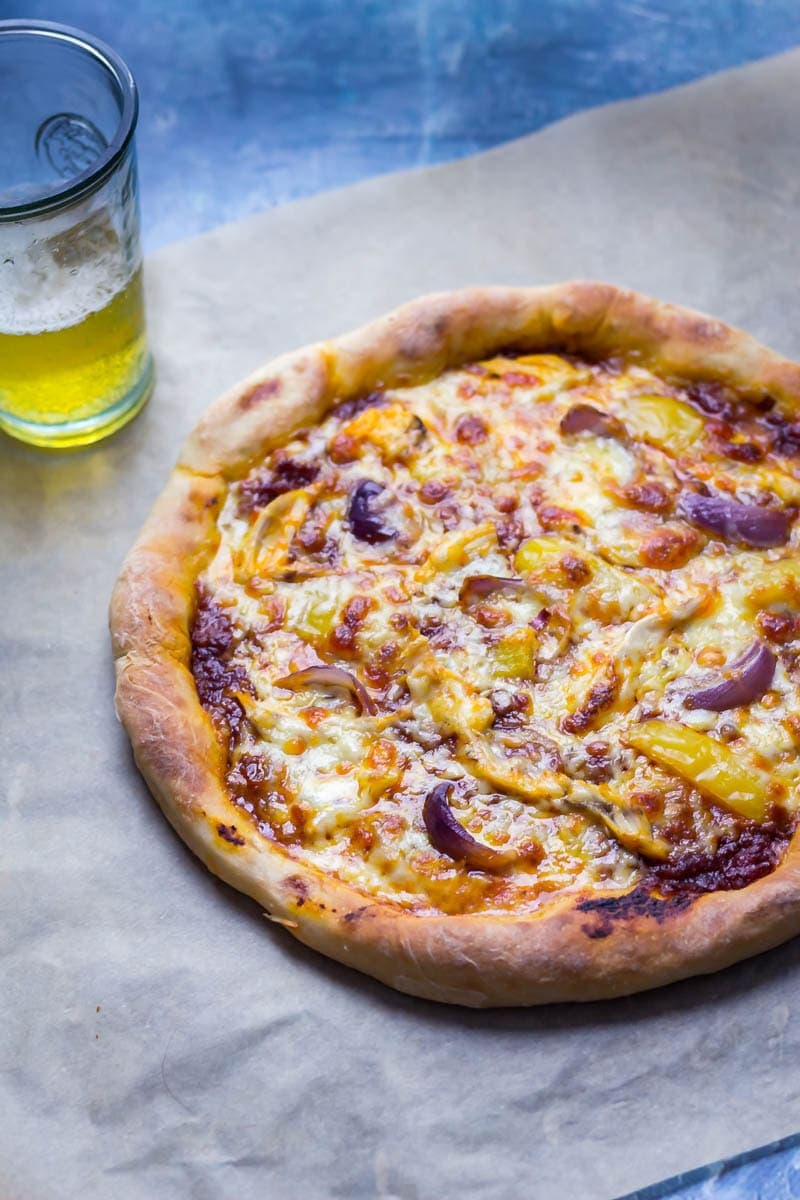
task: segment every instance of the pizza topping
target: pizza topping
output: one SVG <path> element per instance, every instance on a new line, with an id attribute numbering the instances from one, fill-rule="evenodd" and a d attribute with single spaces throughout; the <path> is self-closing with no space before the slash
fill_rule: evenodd
<path id="1" fill-rule="evenodd" d="M 740 503 L 726 497 L 701 495 L 695 492 L 687 492 L 682 495 L 679 506 L 682 514 L 694 524 L 709 532 L 718 534 L 726 540 L 757 548 L 766 548 L 783 545 L 788 539 L 791 526 L 790 515 L 783 510 Z"/>
<path id="2" fill-rule="evenodd" d="M 599 783 L 608 782 L 613 772 L 613 766 L 610 754 L 610 744 L 598 739 L 585 744 L 583 748 L 585 757 L 573 766 L 573 773 L 592 782 Z"/>
<path id="3" fill-rule="evenodd" d="M 788 420 L 783 414 L 776 411 L 767 415 L 764 421 L 770 428 L 772 450 L 779 455 L 793 457 L 800 455 L 800 422 Z"/>
<path id="4" fill-rule="evenodd" d="M 588 562 L 577 554 L 566 553 L 560 560 L 559 567 L 567 582 L 575 587 L 585 584 L 592 576 L 592 569 Z"/>
<path id="5" fill-rule="evenodd" d="M 761 769 L 749 766 L 734 751 L 702 732 L 676 723 L 655 719 L 642 724 L 628 734 L 628 743 L 659 764 L 677 773 L 707 795 L 748 819 L 763 820 L 770 805 L 769 779 Z"/>
<path id="6" fill-rule="evenodd" d="M 267 821 L 271 805 L 277 802 L 285 802 L 285 773 L 260 755 L 246 753 L 241 755 L 237 763 L 227 774 L 226 782 L 235 803 L 256 817 L 260 821 Z"/>
<path id="7" fill-rule="evenodd" d="M 618 419 L 588 404 L 580 404 L 572 406 L 561 420 L 559 427 L 562 434 L 571 435 L 587 432 L 600 437 L 619 437 L 624 435 L 624 427 Z"/>
<path id="8" fill-rule="evenodd" d="M 494 724 L 495 728 L 513 728 L 521 724 L 525 714 L 531 710 L 531 700 L 526 692 L 519 691 L 515 692 L 504 688 L 493 690 L 489 697 L 495 717 Z"/>
<path id="9" fill-rule="evenodd" d="M 775 447 L 794 430 L 726 389 L 661 380 L 638 361 L 586 364 L 562 354 L 502 355 L 419 384 L 349 401 L 275 451 L 236 484 L 218 519 L 219 548 L 200 580 L 192 650 L 197 692 L 229 749 L 228 789 L 234 802 L 290 853 L 362 890 L 423 912 L 532 911 L 565 888 L 696 892 L 701 878 L 726 888 L 779 858 L 786 840 L 766 836 L 778 804 L 795 819 L 798 733 L 800 565 L 787 543 L 800 499 L 800 480 Z M 427 797 L 431 829 L 420 818 L 421 797 Z"/>
<path id="10" fill-rule="evenodd" d="M 533 744 L 539 752 L 535 770 L 531 770 L 531 763 L 518 756 L 512 759 L 502 755 L 500 746 L 494 746 L 487 737 L 462 728 L 457 735 L 456 757 L 468 768 L 470 774 L 497 789 L 536 805 L 544 804 L 561 799 L 569 788 L 569 781 L 561 772 L 561 763 L 557 748 L 553 756 L 551 747 L 540 740 Z"/>
<path id="11" fill-rule="evenodd" d="M 438 503 L 444 499 L 450 492 L 450 486 L 442 481 L 437 479 L 432 479 L 425 482 L 419 489 L 419 499 L 426 505 L 433 505 Z"/>
<path id="12" fill-rule="evenodd" d="M 716 381 L 703 381 L 688 385 L 686 391 L 688 400 L 710 416 L 717 416 L 726 421 L 734 422 L 737 418 L 739 411 L 735 397 L 726 386 Z"/>
<path id="13" fill-rule="evenodd" d="M 385 490 L 382 485 L 371 480 L 361 480 L 350 493 L 347 512 L 347 519 L 354 537 L 371 545 L 391 540 L 397 536 L 397 531 L 386 525 L 377 510 L 376 502 Z"/>
<path id="14" fill-rule="evenodd" d="M 274 499 L 262 510 L 244 536 L 240 553 L 236 556 L 238 577 L 251 582 L 253 578 L 272 576 L 286 567 L 291 544 L 306 520 L 311 507 L 313 498 L 310 491 L 302 490 L 285 492 Z"/>
<path id="15" fill-rule="evenodd" d="M 330 634 L 330 640 L 332 648 L 348 655 L 355 650 L 357 633 L 374 602 L 370 597 L 356 595 L 347 600 L 342 611 L 340 620 Z"/>
<path id="16" fill-rule="evenodd" d="M 472 446 L 478 445 L 486 440 L 488 436 L 488 429 L 484 421 L 479 416 L 467 414 L 459 418 L 455 427 L 455 435 L 458 442 Z"/>
<path id="17" fill-rule="evenodd" d="M 752 442 L 744 441 L 739 442 L 733 441 L 722 441 L 721 446 L 722 452 L 726 455 L 740 462 L 753 463 L 761 461 L 764 456 L 764 452 L 761 447 Z"/>
<path id="18" fill-rule="evenodd" d="M 539 761 L 535 775 L 525 765 L 500 758 L 485 737 L 459 727 L 460 758 L 469 767 L 470 773 L 495 787 L 535 805 L 540 815 L 559 808 L 576 810 L 601 823 L 622 845 L 649 859 L 659 860 L 665 858 L 669 848 L 667 843 L 654 835 L 646 815 L 640 810 L 621 801 L 607 789 L 584 782 L 575 782 L 562 772 L 560 758 L 550 758 L 548 766 Z"/>
<path id="19" fill-rule="evenodd" d="M 795 639 L 798 632 L 798 620 L 794 615 L 783 612 L 772 612 L 768 610 L 757 614 L 756 623 L 760 631 L 771 641 L 782 644 Z"/>
<path id="20" fill-rule="evenodd" d="M 676 569 L 686 564 L 698 548 L 701 540 L 695 531 L 675 525 L 671 526 L 664 525 L 643 538 L 639 553 L 642 563 L 650 567 L 666 570 Z"/>
<path id="21" fill-rule="evenodd" d="M 603 785 L 575 784 L 567 798 L 568 805 L 599 820 L 623 846 L 649 860 L 660 861 L 668 856 L 670 848 L 667 841 L 654 835 L 649 820 L 639 808 L 620 803 Z"/>
<path id="22" fill-rule="evenodd" d="M 461 587 L 459 595 L 460 602 L 466 606 L 476 603 L 495 593 L 502 593 L 509 596 L 517 596 L 522 594 L 527 590 L 527 586 L 523 580 L 517 578 L 501 577 L 486 575 L 476 575 L 466 578 Z"/>
<path id="23" fill-rule="evenodd" d="M 760 824 L 749 823 L 735 835 L 723 835 L 714 851 L 683 850 L 673 854 L 667 862 L 654 866 L 649 873 L 648 882 L 664 895 L 702 893 L 720 890 L 738 890 L 771 872 L 779 863 L 788 845 L 792 831 L 792 823 L 784 811 L 776 808 L 768 820 Z"/>
<path id="24" fill-rule="evenodd" d="M 385 391 L 375 390 L 341 402 L 335 409 L 335 416 L 342 420 L 348 420 L 366 410 L 366 409 L 380 407 L 387 403 L 387 397 Z"/>
<path id="25" fill-rule="evenodd" d="M 583 522 L 581 515 L 572 510 L 549 504 L 543 504 L 537 507 L 537 516 L 542 529 L 546 531 L 557 530 L 571 530 L 575 532 L 579 532 Z"/>
<path id="26" fill-rule="evenodd" d="M 602 713 L 612 705 L 619 691 L 620 681 L 613 667 L 610 667 L 604 674 L 603 678 L 595 682 L 591 687 L 585 700 L 581 706 L 562 720 L 561 727 L 565 732 L 572 733 L 582 732 L 596 725 Z"/>
<path id="27" fill-rule="evenodd" d="M 702 438 L 705 428 L 704 420 L 687 404 L 669 395 L 644 394 L 631 397 L 629 407 L 626 412 L 626 425 L 630 432 L 647 443 L 673 454 L 681 455 L 690 453 Z"/>
<path id="28" fill-rule="evenodd" d="M 758 699 L 770 688 L 776 667 L 776 656 L 763 642 L 755 641 L 743 654 L 729 664 L 724 674 L 703 688 L 687 694 L 684 700 L 685 707 L 692 709 L 705 709 L 719 712 L 749 704 Z"/>
<path id="29" fill-rule="evenodd" d="M 521 543 L 525 535 L 525 531 L 523 525 L 517 520 L 512 518 L 496 522 L 496 529 L 498 544 L 502 549 L 512 551 L 516 550 Z"/>
<path id="30" fill-rule="evenodd" d="M 453 784 L 444 782 L 435 786 L 427 795 L 423 809 L 423 819 L 431 844 L 440 852 L 457 861 L 463 861 L 468 868 L 491 872 L 505 869 L 519 856 L 513 851 L 498 851 L 476 840 L 458 821 L 451 810 L 448 799 Z"/>
<path id="31" fill-rule="evenodd" d="M 192 654 L 191 665 L 199 698 L 219 730 L 226 734 L 231 744 L 235 744 L 240 734 L 245 716 L 240 694 L 253 692 L 252 685 L 243 666 L 230 662 L 235 636 L 230 616 L 202 588 L 198 590 L 197 606 L 191 629 Z"/>
<path id="32" fill-rule="evenodd" d="M 664 513 L 670 509 L 672 501 L 669 493 L 662 482 L 646 480 L 636 481 L 619 488 L 616 493 L 623 502 L 637 508 L 654 513 Z"/>
<path id="33" fill-rule="evenodd" d="M 339 667 L 319 665 L 306 668 L 276 680 L 273 686 L 293 691 L 299 691 L 316 688 L 329 689 L 340 689 L 347 692 L 360 712 L 373 714 L 377 711 L 375 705 L 362 683 L 350 672 Z"/>
<path id="34" fill-rule="evenodd" d="M 408 460 L 422 444 L 428 432 L 424 422 L 415 414 L 410 414 L 405 406 L 398 404 L 388 404 L 377 409 L 373 407 L 366 408 L 350 419 L 336 434 L 330 442 L 329 453 L 336 463 L 348 463 L 372 451 L 387 465 Z"/>
<path id="35" fill-rule="evenodd" d="M 263 507 L 284 493 L 308 486 L 318 477 L 319 463 L 299 461 L 289 457 L 277 459 L 271 471 L 242 482 L 239 491 L 239 511 L 241 515 L 246 515 L 256 509 Z"/>

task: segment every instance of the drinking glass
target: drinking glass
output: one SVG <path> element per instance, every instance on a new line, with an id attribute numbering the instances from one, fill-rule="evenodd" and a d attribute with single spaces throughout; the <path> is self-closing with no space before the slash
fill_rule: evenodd
<path id="1" fill-rule="evenodd" d="M 137 87 L 127 66 L 111 48 L 82 32 L 50 22 L 0 21 L 0 380 L 0 428 L 15 438 L 46 447 L 65 447 L 98 441 L 123 426 L 141 409 L 150 394 L 154 367 L 146 345 L 134 132 L 138 113 Z"/>

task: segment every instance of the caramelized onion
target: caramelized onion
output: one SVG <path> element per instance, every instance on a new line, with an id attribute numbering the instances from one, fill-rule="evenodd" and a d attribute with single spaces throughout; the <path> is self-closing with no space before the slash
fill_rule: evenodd
<path id="1" fill-rule="evenodd" d="M 488 871 L 500 870 L 509 865 L 517 856 L 512 852 L 495 850 L 473 838 L 454 816 L 448 802 L 448 797 L 452 784 L 448 782 L 441 782 L 427 794 L 423 809 L 423 818 L 429 838 L 435 849 L 457 861 L 464 861 L 468 867 Z"/>
<path id="2" fill-rule="evenodd" d="M 721 677 L 704 688 L 690 693 L 684 698 L 684 706 L 690 709 L 703 709 L 719 712 L 749 704 L 760 698 L 771 686 L 776 664 L 775 654 L 762 642 L 757 639 L 741 656 L 729 664 L 726 670 L 731 673 Z"/>
<path id="3" fill-rule="evenodd" d="M 603 437 L 618 437 L 622 431 L 621 423 L 614 417 L 588 404 L 578 404 L 569 409 L 560 422 L 560 430 L 562 434 L 575 434 L 583 432 L 588 432 Z"/>
<path id="4" fill-rule="evenodd" d="M 788 514 L 783 510 L 744 504 L 730 499 L 718 496 L 704 496 L 694 492 L 685 492 L 679 501 L 679 509 L 682 515 L 698 527 L 732 541 L 756 548 L 766 548 L 785 544 L 789 536 L 791 522 Z"/>
<path id="5" fill-rule="evenodd" d="M 275 681 L 274 686 L 294 691 L 317 687 L 324 688 L 338 688 L 347 691 L 360 712 L 374 714 L 377 710 L 374 702 L 362 684 L 353 674 L 342 668 L 331 666 L 319 665 L 297 671 Z"/>
<path id="6" fill-rule="evenodd" d="M 461 587 L 459 597 L 461 603 L 467 605 L 477 602 L 494 593 L 501 592 L 519 594 L 525 591 L 526 585 L 524 581 L 518 578 L 502 577 L 487 575 L 475 575 L 465 579 Z"/>
<path id="7" fill-rule="evenodd" d="M 360 480 L 350 494 L 348 502 L 347 519 L 354 537 L 371 544 L 390 540 L 396 536 L 396 531 L 384 524 L 381 518 L 372 508 L 372 504 L 384 490 L 383 485 L 371 480 Z"/>

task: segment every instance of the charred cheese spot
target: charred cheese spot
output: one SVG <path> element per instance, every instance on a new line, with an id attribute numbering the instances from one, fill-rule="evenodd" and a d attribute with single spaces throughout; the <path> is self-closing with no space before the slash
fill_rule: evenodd
<path id="1" fill-rule="evenodd" d="M 744 886 L 779 863 L 796 819 L 800 737 L 800 574 L 794 516 L 800 497 L 798 424 L 775 409 L 756 408 L 720 385 L 664 381 L 637 362 L 590 363 L 557 354 L 501 355 L 451 371 L 418 386 L 376 392 L 341 403 L 319 426 L 298 433 L 232 487 L 218 516 L 219 548 L 200 580 L 192 634 L 192 666 L 199 695 L 228 754 L 227 786 L 237 817 L 213 828 L 233 854 L 254 830 L 305 862 L 343 880 L 371 899 L 387 899 L 419 912 L 534 911 L 567 888 L 585 891 L 586 937 L 606 937 L 627 913 L 664 921 L 702 891 Z M 697 494 L 786 510 L 789 541 L 762 549 L 692 525 L 680 514 L 683 489 Z M 759 638 L 777 663 L 767 690 L 731 711 L 706 711 L 690 701 Z M 477 854 L 476 862 L 504 862 L 502 871 L 481 870 L 434 848 L 423 815 L 425 798 L 443 781 L 449 784 L 448 814 L 467 837 L 503 855 Z M 290 676 L 320 686 L 286 687 Z M 296 907 L 312 902 L 295 887 Z"/>

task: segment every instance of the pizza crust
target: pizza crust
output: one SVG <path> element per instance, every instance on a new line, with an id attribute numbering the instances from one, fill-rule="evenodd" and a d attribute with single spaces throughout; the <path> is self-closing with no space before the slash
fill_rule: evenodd
<path id="1" fill-rule="evenodd" d="M 217 547 L 216 517 L 229 486 L 301 427 L 318 421 L 336 402 L 382 387 L 422 382 L 451 367 L 504 350 L 577 352 L 593 357 L 632 353 L 661 374 L 726 382 L 752 400 L 771 395 L 792 412 L 800 403 L 800 366 L 777 355 L 743 333 L 704 316 L 604 284 L 578 282 L 537 289 L 485 288 L 426 296 L 344 337 L 277 358 L 213 403 L 189 438 L 170 479 L 124 565 L 110 604 L 117 681 L 116 708 L 132 742 L 136 762 L 173 827 L 213 873 L 250 896 L 305 944 L 411 995 L 480 1008 L 619 996 L 718 969 L 774 946 L 800 932 L 800 832 L 775 871 L 740 890 L 658 900 L 634 893 L 565 893 L 534 915 L 421 916 L 367 896 L 299 860 L 252 828 L 224 790 L 225 753 L 197 694 L 190 668 L 190 631 L 196 580 Z"/>

